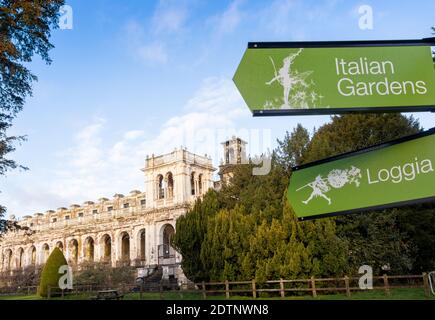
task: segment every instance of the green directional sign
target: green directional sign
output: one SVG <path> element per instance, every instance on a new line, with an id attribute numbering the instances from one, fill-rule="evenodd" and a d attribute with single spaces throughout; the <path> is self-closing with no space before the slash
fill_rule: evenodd
<path id="1" fill-rule="evenodd" d="M 287 195 L 288 200 L 299 219 L 311 219 L 320 217 L 392 207 L 426 201 L 435 201 L 435 128 L 428 131 L 412 136 L 393 141 L 389 143 L 323 160 L 295 168 L 291 177 Z"/>
<path id="2" fill-rule="evenodd" d="M 388 43 L 384 45 L 365 43 L 359 45 L 323 44 L 316 47 L 296 47 L 297 43 L 290 43 L 290 47 L 283 47 L 279 44 L 268 43 L 250 44 L 236 72 L 233 80 L 248 106 L 256 116 L 269 115 L 302 114 L 326 114 L 352 112 L 420 111 L 435 110 L 435 72 L 430 44 L 422 42 L 412 43 Z"/>

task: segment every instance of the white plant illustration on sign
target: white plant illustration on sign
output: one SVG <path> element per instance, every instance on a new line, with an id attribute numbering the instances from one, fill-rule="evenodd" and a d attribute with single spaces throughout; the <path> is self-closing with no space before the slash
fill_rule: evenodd
<path id="1" fill-rule="evenodd" d="M 297 109 L 314 107 L 319 105 L 323 97 L 314 91 L 315 84 L 313 80 L 307 82 L 307 79 L 314 71 L 308 71 L 300 73 L 296 70 L 291 69 L 295 60 L 303 51 L 302 47 L 295 53 L 288 56 L 283 59 L 283 65 L 278 71 L 274 61 L 269 55 L 269 58 L 272 64 L 274 72 L 274 77 L 265 84 L 271 86 L 274 82 L 278 82 L 283 88 L 283 95 L 282 99 L 278 98 L 275 98 L 271 100 L 267 100 L 263 107 L 265 109 L 277 108 L 286 109 Z"/>
<path id="2" fill-rule="evenodd" d="M 341 170 L 337 169 L 331 170 L 326 178 L 324 178 L 320 175 L 317 176 L 313 182 L 307 184 L 296 190 L 299 191 L 307 187 L 311 187 L 312 192 L 308 199 L 302 202 L 307 205 L 311 200 L 317 197 L 321 197 L 328 201 L 329 206 L 332 202 L 332 200 L 324 194 L 331 190 L 331 188 L 338 189 L 343 188 L 346 184 L 350 184 L 354 183 L 358 188 L 360 184 L 359 178 L 361 180 L 361 170 L 354 166 L 349 169 Z"/>

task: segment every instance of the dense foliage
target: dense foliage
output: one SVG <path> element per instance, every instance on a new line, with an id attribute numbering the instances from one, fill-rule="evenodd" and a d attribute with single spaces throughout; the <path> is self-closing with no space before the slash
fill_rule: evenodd
<path id="1" fill-rule="evenodd" d="M 80 270 L 75 272 L 74 277 L 74 285 L 80 286 L 83 285 L 90 285 L 104 287 L 112 287 L 124 284 L 133 284 L 135 280 L 137 272 L 136 268 L 131 266 L 123 266 L 115 268 L 106 263 L 93 263 L 89 262 L 82 265 L 81 266 Z"/>
<path id="2" fill-rule="evenodd" d="M 255 279 L 261 281 L 272 279 L 317 276 L 332 276 L 357 273 L 359 266 L 366 264 L 371 265 L 376 273 L 405 273 L 435 268 L 435 253 L 433 249 L 435 234 L 434 203 L 395 209 L 301 222 L 297 221 L 286 199 L 285 194 L 293 166 L 366 147 L 420 131 L 418 121 L 398 114 L 381 114 L 376 115 L 349 115 L 332 117 L 331 122 L 319 128 L 311 137 L 306 129 L 299 125 L 291 133 L 287 133 L 282 141 L 278 140 L 278 148 L 274 151 L 272 171 L 267 176 L 252 176 L 252 165 L 237 166 L 230 184 L 226 185 L 219 191 L 209 191 L 203 199 L 198 201 L 186 215 L 178 219 L 173 244 L 183 257 L 182 266 L 185 273 L 191 280 L 240 280 Z"/>
<path id="3" fill-rule="evenodd" d="M 0 287 L 14 287 L 18 288 L 33 287 L 38 287 L 41 273 L 43 268 L 40 266 L 35 266 L 31 265 L 24 268 L 25 269 L 11 270 L 7 270 L 0 273 Z"/>

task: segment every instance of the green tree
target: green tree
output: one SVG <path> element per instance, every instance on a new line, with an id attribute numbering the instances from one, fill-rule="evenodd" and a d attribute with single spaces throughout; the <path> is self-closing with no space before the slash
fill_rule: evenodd
<path id="1" fill-rule="evenodd" d="M 406 274 L 410 272 L 413 266 L 415 259 L 414 244 L 402 230 L 399 224 L 400 208 L 378 212 L 365 213 L 353 216 L 340 217 L 341 221 L 337 223 L 339 228 L 338 235 L 349 242 L 349 264 L 355 272 L 360 265 L 368 265 L 372 266 L 375 273 L 380 274 L 386 271 L 390 271 L 396 274 Z"/>
<path id="2" fill-rule="evenodd" d="M 267 219 L 270 223 L 273 218 L 280 218 L 282 214 L 282 196 L 283 190 L 287 188 L 289 179 L 283 168 L 273 160 L 271 171 L 266 175 L 253 175 L 252 165 L 240 165 L 235 167 L 233 171 L 234 175 L 229 184 L 223 186 L 222 190 L 218 194 L 218 200 L 221 208 L 232 209 L 237 205 L 242 205 L 248 213 L 256 215 L 258 220 Z"/>
<path id="3" fill-rule="evenodd" d="M 33 1 L 23 0 L 0 0 L 0 175 L 4 175 L 6 171 L 20 167 L 15 161 L 6 158 L 7 154 L 14 152 L 16 143 L 23 141 L 25 137 L 8 136 L 7 131 L 18 112 L 22 110 L 26 97 L 32 94 L 32 81 L 38 80 L 24 64 L 32 61 L 33 56 L 37 53 L 47 64 L 51 62 L 48 53 L 53 46 L 49 41 L 51 30 L 57 27 L 60 6 L 64 4 L 64 0 L 37 0 Z M 16 225 L 3 219 L 6 208 L 0 205 L 0 232 L 12 227 L 17 227 Z"/>
<path id="4" fill-rule="evenodd" d="M 198 199 L 191 210 L 185 215 L 177 219 L 176 226 L 176 232 L 172 239 L 172 244 L 183 257 L 182 262 L 182 268 L 186 276 L 193 281 L 198 281 L 207 279 L 208 277 L 207 273 L 203 266 L 200 256 L 202 243 L 206 235 L 208 220 L 218 212 L 219 208 L 216 191 L 211 190 L 206 193 L 203 199 Z"/>
<path id="5" fill-rule="evenodd" d="M 339 275 L 355 273 L 362 264 L 371 264 L 377 273 L 382 272 L 382 267 L 389 265 L 394 273 L 408 272 L 416 258 L 422 260 L 434 254 L 430 249 L 431 242 L 415 251 L 415 222 L 408 220 L 403 208 L 385 211 L 299 222 L 283 194 L 287 189 L 292 166 L 350 151 L 417 132 L 421 129 L 414 119 L 395 114 L 355 115 L 332 117 L 332 121 L 316 131 L 310 141 L 307 131 L 300 125 L 291 134 L 287 134 L 274 153 L 271 173 L 265 176 L 252 176 L 252 165 L 243 165 L 233 168 L 234 177 L 219 192 L 213 191 L 195 205 L 186 215 L 178 219 L 174 244 L 183 256 L 182 266 L 189 278 L 197 280 L 242 280 L 255 279 L 260 282 L 271 279 Z M 426 222 L 423 236 L 419 236 L 421 243 L 429 238 L 434 239 L 433 224 Z M 431 207 L 426 206 L 429 213 Z"/>
<path id="6" fill-rule="evenodd" d="M 314 221 L 299 222 L 284 196 L 283 201 L 283 215 L 281 220 L 273 220 L 271 224 L 263 222 L 257 229 L 251 239 L 250 250 L 251 259 L 256 260 L 255 271 L 255 278 L 260 282 L 271 279 L 288 278 L 305 278 L 312 275 L 319 276 L 344 274 L 347 269 L 347 243 L 336 236 L 334 220 L 328 219 L 321 219 Z"/>
<path id="7" fill-rule="evenodd" d="M 241 266 L 244 258 L 244 254 L 249 250 L 249 240 L 255 225 L 255 220 L 253 216 L 246 214 L 244 206 L 237 206 L 230 210 L 224 209 L 220 210 L 215 216 L 210 219 L 207 225 L 207 232 L 201 247 L 201 259 L 204 269 L 207 270 L 208 278 L 215 280 L 236 280 L 241 278 Z"/>
<path id="8" fill-rule="evenodd" d="M 59 248 L 55 247 L 47 260 L 46 264 L 45 264 L 43 269 L 41 275 L 40 283 L 38 289 L 38 295 L 43 297 L 47 297 L 48 293 L 48 285 L 52 288 L 59 288 L 59 280 L 63 275 L 59 273 L 59 268 L 62 266 L 68 265 L 66 260 L 62 252 Z"/>
<path id="9" fill-rule="evenodd" d="M 324 125 L 317 130 L 313 136 L 308 146 L 304 156 L 304 163 L 323 159 L 340 154 L 357 150 L 392 140 L 419 132 L 421 129 L 418 122 L 412 116 L 408 118 L 399 114 L 388 113 L 390 114 L 356 114 L 331 117 L 331 122 Z"/>
<path id="10" fill-rule="evenodd" d="M 435 202 L 409 206 L 397 209 L 397 221 L 400 228 L 404 233 L 407 239 L 413 243 L 413 256 L 415 260 L 413 266 L 412 271 L 416 273 L 426 272 L 435 270 L 435 220 L 434 216 L 435 212 Z"/>
<path id="11" fill-rule="evenodd" d="M 307 147 L 310 141 L 308 130 L 304 128 L 301 124 L 298 124 L 291 134 L 287 131 L 285 136 L 283 140 L 277 140 L 278 146 L 275 152 L 277 162 L 284 168 L 286 172 L 290 173 L 292 167 L 299 165 L 304 162 L 304 156 L 306 152 Z"/>

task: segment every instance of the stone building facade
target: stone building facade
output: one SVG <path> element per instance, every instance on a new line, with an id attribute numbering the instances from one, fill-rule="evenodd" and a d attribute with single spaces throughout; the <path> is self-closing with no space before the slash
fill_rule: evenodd
<path id="1" fill-rule="evenodd" d="M 213 175 L 214 170 L 211 158 L 190 153 L 185 149 L 177 149 L 171 153 L 159 156 L 151 156 L 146 158 L 143 170 L 145 178 L 145 188 L 143 192 L 135 190 L 126 195 L 116 194 L 112 199 L 102 198 L 97 201 L 87 201 L 81 205 L 74 204 L 67 208 L 60 208 L 31 216 L 25 216 L 18 221 L 20 225 L 29 227 L 31 232 L 13 231 L 6 233 L 0 241 L 0 271 L 21 269 L 27 266 L 44 264 L 53 248 L 58 247 L 62 249 L 70 265 L 77 267 L 86 262 L 97 262 L 104 261 L 116 267 L 123 264 L 153 268 L 164 265 L 167 274 L 183 274 L 179 266 L 182 257 L 169 245 L 171 237 L 175 231 L 176 219 L 187 212 L 192 203 L 214 186 Z"/>

